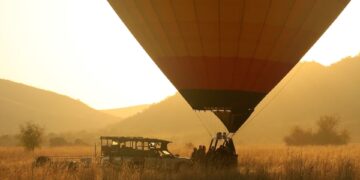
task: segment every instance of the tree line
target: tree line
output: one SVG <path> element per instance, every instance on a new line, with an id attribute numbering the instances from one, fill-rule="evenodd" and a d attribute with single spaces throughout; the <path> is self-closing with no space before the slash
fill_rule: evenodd
<path id="1" fill-rule="evenodd" d="M 294 127 L 291 132 L 288 136 L 284 137 L 284 142 L 288 145 L 296 146 L 311 145 L 344 145 L 349 143 L 350 139 L 349 132 L 345 129 L 341 130 L 337 129 L 340 122 L 340 118 L 336 116 L 322 116 L 317 122 L 317 127 L 318 127 L 316 131 L 312 131 L 311 129 L 304 129 L 298 126 Z"/>

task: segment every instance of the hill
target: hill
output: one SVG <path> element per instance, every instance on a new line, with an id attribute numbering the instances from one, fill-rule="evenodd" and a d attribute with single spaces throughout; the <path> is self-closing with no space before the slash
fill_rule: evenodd
<path id="1" fill-rule="evenodd" d="M 114 116 L 121 118 L 127 118 L 132 116 L 143 111 L 149 107 L 151 105 L 146 104 L 144 105 L 140 105 L 128 107 L 112 109 L 104 110 L 100 110 L 103 112 L 111 115 Z"/>
<path id="2" fill-rule="evenodd" d="M 202 126 L 201 122 L 197 118 L 197 114 L 200 115 L 199 111 L 195 113 L 182 97 L 178 93 L 177 95 L 169 97 L 159 103 L 151 105 L 150 107 L 142 112 L 135 115 L 124 120 L 119 123 L 108 128 L 106 133 L 110 135 L 144 136 L 151 136 L 158 137 L 167 139 L 179 141 L 183 140 L 187 141 L 193 137 L 199 138 L 200 137 L 204 137 L 209 138 L 206 131 Z M 212 114 L 208 113 L 201 113 L 201 116 L 208 121 L 213 121 L 210 123 L 221 125 L 221 124 L 217 122 L 215 117 L 211 118 Z"/>
<path id="3" fill-rule="evenodd" d="M 323 66 L 314 62 L 307 62 L 301 63 L 290 72 L 279 84 L 257 107 L 253 115 L 236 134 L 235 138 L 238 142 L 247 143 L 281 143 L 284 136 L 289 133 L 293 126 L 298 125 L 304 127 L 313 128 L 317 120 L 323 115 L 333 115 L 340 116 L 342 120 L 341 125 L 350 131 L 353 142 L 360 142 L 360 133 L 358 128 L 360 127 L 360 102 L 357 100 L 360 99 L 360 56 L 346 58 L 339 62 L 330 66 Z M 221 131 L 225 128 L 211 113 L 197 112 L 195 113 L 182 97 L 178 93 L 174 96 L 170 97 L 159 103 L 151 106 L 143 112 L 128 118 L 107 129 L 107 133 L 112 134 L 137 135 L 144 135 L 162 137 L 175 140 L 202 142 L 210 139 L 206 129 L 213 134 L 217 131 Z"/>
<path id="4" fill-rule="evenodd" d="M 0 80 L 0 134 L 8 134 L 17 133 L 19 129 L 19 125 L 27 121 L 34 121 L 44 126 L 47 132 L 63 132 L 68 131 L 95 130 L 119 121 L 119 118 L 111 116 L 93 109 L 81 102 L 70 98 L 66 96 L 43 90 L 6 80 Z"/>

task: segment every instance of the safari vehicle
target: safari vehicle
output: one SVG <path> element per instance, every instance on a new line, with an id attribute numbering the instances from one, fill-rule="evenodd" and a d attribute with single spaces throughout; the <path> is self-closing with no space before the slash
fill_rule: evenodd
<path id="1" fill-rule="evenodd" d="M 100 136 L 101 144 L 101 157 L 100 163 L 103 165 L 111 164 L 116 165 L 128 165 L 140 168 L 149 168 L 160 169 L 177 170 L 190 167 L 192 165 L 192 161 L 190 159 L 182 158 L 178 157 L 178 155 L 174 155 L 169 151 L 167 145 L 171 142 L 165 140 L 149 138 L 137 137 L 124 137 L 104 136 Z"/>

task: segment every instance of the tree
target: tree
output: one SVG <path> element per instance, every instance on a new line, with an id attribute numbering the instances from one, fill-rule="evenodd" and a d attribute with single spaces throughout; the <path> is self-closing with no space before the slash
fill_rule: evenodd
<path id="1" fill-rule="evenodd" d="M 335 145 L 347 144 L 348 143 L 350 139 L 348 131 L 344 129 L 340 133 L 337 127 L 340 121 L 340 118 L 336 116 L 322 116 L 318 122 L 317 123 L 318 127 L 319 127 L 318 131 L 314 136 L 314 138 L 315 144 L 326 145 L 332 144 Z"/>
<path id="2" fill-rule="evenodd" d="M 25 149 L 30 151 L 34 151 L 35 148 L 40 147 L 41 144 L 43 140 L 44 129 L 38 125 L 32 122 L 28 122 L 23 125 L 20 126 L 20 140 L 21 144 L 25 147 Z"/>

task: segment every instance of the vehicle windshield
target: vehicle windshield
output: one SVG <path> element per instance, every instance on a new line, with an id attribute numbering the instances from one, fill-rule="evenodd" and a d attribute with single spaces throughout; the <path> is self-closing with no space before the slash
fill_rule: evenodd
<path id="1" fill-rule="evenodd" d="M 160 156 L 163 157 L 174 157 L 169 151 L 165 150 L 160 150 L 162 151 L 158 151 L 160 152 Z"/>

